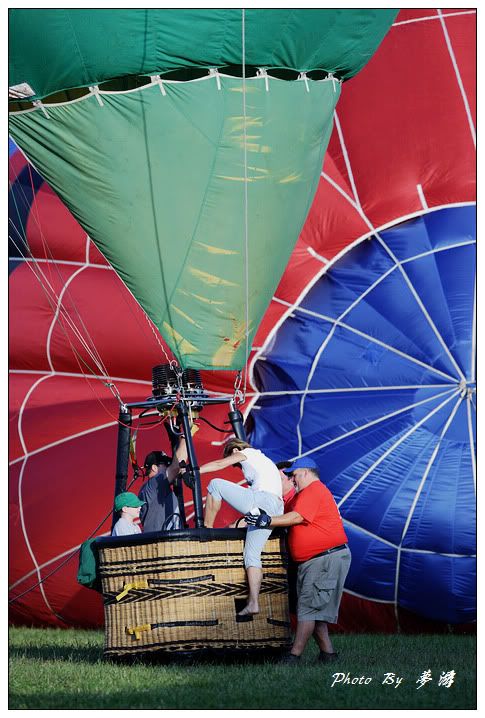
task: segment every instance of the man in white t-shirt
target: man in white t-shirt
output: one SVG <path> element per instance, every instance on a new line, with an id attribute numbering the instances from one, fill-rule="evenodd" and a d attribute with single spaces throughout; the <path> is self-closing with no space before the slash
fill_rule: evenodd
<path id="1" fill-rule="evenodd" d="M 273 462 L 259 450 L 253 448 L 246 442 L 235 438 L 229 440 L 225 445 L 222 459 L 210 462 L 200 467 L 200 474 L 217 471 L 232 466 L 240 467 L 250 488 L 244 488 L 233 482 L 217 478 L 209 482 L 204 521 L 205 527 L 212 528 L 223 499 L 241 514 L 256 513 L 261 509 L 271 515 L 276 515 L 272 512 L 277 508 L 279 513 L 283 513 L 282 487 L 279 470 Z M 264 545 L 271 534 L 270 530 L 250 526 L 247 530 L 244 552 L 244 562 L 248 579 L 249 591 L 248 604 L 238 615 L 251 615 L 259 613 L 259 595 L 262 579 L 261 553 Z"/>

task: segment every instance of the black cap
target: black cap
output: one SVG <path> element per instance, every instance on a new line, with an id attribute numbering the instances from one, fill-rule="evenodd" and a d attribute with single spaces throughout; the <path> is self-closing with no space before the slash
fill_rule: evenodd
<path id="1" fill-rule="evenodd" d="M 153 465 L 161 465 L 159 464 L 170 465 L 171 461 L 170 457 L 163 451 L 152 451 L 145 457 L 144 466 L 145 469 L 149 469 Z"/>

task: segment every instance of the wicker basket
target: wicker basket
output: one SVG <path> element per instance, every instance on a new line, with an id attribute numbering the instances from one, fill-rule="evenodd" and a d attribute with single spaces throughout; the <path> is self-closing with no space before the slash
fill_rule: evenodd
<path id="1" fill-rule="evenodd" d="M 180 653 L 221 650 L 242 652 L 268 650 L 286 650 L 290 644 L 290 628 L 288 606 L 287 559 L 284 536 L 274 531 L 262 552 L 263 576 L 260 598 L 260 614 L 250 617 L 236 616 L 247 602 L 247 580 L 242 559 L 245 531 L 238 529 L 194 529 L 98 540 L 99 567 L 104 599 L 105 625 L 105 656 L 118 656 L 148 652 Z"/>

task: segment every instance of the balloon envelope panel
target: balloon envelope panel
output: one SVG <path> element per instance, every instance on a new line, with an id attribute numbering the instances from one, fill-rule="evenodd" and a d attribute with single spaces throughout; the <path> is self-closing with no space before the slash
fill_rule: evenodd
<path id="1" fill-rule="evenodd" d="M 183 368 L 242 368 L 246 357 L 246 332 L 250 342 L 280 278 L 310 208 L 332 126 L 334 108 L 340 93 L 340 85 L 329 80 L 313 82 L 308 92 L 304 83 L 272 79 L 266 91 L 263 77 L 248 79 L 246 88 L 239 78 L 221 77 L 219 90 L 215 79 L 208 77 L 197 82 L 167 84 L 164 96 L 156 83 L 133 92 L 104 94 L 101 108 L 93 95 L 67 105 L 49 106 L 47 118 L 39 109 L 11 116 L 11 134 L 67 205 L 165 337 Z M 245 108 L 242 103 L 243 90 L 249 95 Z M 247 188 L 247 216 L 244 184 Z"/>
<path id="2" fill-rule="evenodd" d="M 309 455 L 319 463 L 322 479 L 334 494 L 347 529 L 353 557 L 347 588 L 362 598 L 389 602 L 426 618 L 453 624 L 474 621 L 475 596 L 475 403 L 474 355 L 475 207 L 440 209 L 383 232 L 352 249 L 325 272 L 283 323 L 254 367 L 254 378 L 263 395 L 253 415 L 253 443 L 268 448 L 274 461 Z M 289 400 L 270 393 L 281 389 L 281 377 L 291 375 L 295 392 Z"/>
<path id="3" fill-rule="evenodd" d="M 336 73 L 339 78 L 348 78 L 356 74 L 374 53 L 398 11 L 392 9 L 356 10 L 322 9 L 307 10 L 289 9 L 209 9 L 131 9 L 17 10 L 9 12 L 9 29 L 12 42 L 9 63 L 9 86 L 28 82 L 34 91 L 34 97 L 43 97 L 57 91 L 94 84 L 125 75 L 146 75 L 196 67 L 211 68 L 245 64 L 249 66 L 305 71 L 318 69 Z"/>

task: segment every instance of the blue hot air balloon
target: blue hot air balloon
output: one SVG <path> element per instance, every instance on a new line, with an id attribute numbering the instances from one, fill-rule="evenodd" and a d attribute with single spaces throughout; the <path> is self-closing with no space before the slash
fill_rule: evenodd
<path id="1" fill-rule="evenodd" d="M 310 455 L 321 467 L 321 477 L 335 495 L 348 533 L 353 559 L 346 590 L 363 599 L 393 605 L 397 618 L 403 609 L 423 618 L 455 625 L 475 620 L 476 590 L 475 505 L 476 496 L 475 425 L 475 257 L 476 223 L 473 205 L 433 211 L 378 233 L 357 245 L 329 267 L 290 312 L 253 366 L 254 381 L 262 393 L 253 412 L 252 442 L 267 449 L 275 460 Z"/>

